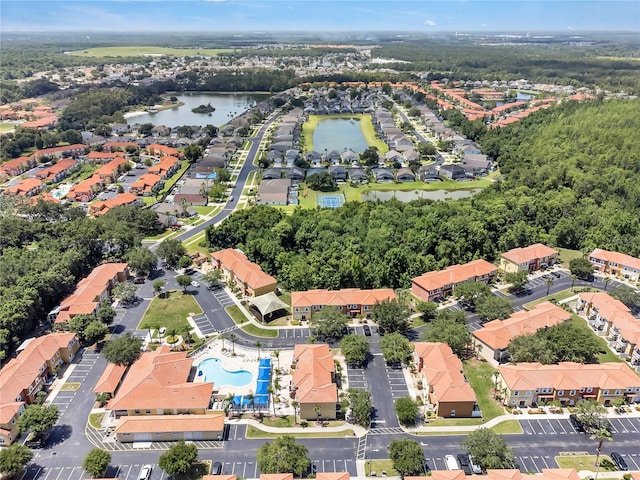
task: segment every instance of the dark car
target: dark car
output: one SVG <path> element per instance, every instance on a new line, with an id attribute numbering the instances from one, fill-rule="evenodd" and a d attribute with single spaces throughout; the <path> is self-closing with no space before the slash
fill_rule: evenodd
<path id="1" fill-rule="evenodd" d="M 212 467 L 212 474 L 215 475 L 221 475 L 222 471 L 222 466 L 221 462 L 215 462 Z"/>
<path id="2" fill-rule="evenodd" d="M 469 460 L 469 456 L 466 454 L 461 453 L 457 455 L 457 459 L 460 466 L 466 475 L 472 475 L 472 469 Z"/>
<path id="3" fill-rule="evenodd" d="M 580 433 L 584 433 L 585 431 L 583 424 L 580 421 L 575 414 L 571 414 L 569 417 L 570 422 L 576 431 Z"/>
<path id="4" fill-rule="evenodd" d="M 145 278 L 143 277 L 136 277 L 133 283 L 136 284 L 144 284 L 145 282 Z"/>
<path id="5" fill-rule="evenodd" d="M 363 331 L 365 336 L 371 336 L 372 334 L 370 327 L 368 325 L 364 325 L 363 327 Z"/>
<path id="6" fill-rule="evenodd" d="M 47 438 L 46 434 L 37 434 L 31 431 L 27 437 L 24 443 L 25 446 L 29 448 L 35 449 L 44 448 Z"/>
<path id="7" fill-rule="evenodd" d="M 626 471 L 628 470 L 628 466 L 626 462 L 618 452 L 611 452 L 610 457 L 613 462 L 619 470 Z"/>
<path id="8" fill-rule="evenodd" d="M 563 275 L 561 273 L 557 271 L 555 271 L 551 272 L 552 275 L 557 278 L 559 278 Z"/>

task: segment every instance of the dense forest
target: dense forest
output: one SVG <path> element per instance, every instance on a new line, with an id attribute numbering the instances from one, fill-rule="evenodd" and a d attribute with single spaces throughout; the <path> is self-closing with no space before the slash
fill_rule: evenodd
<path id="1" fill-rule="evenodd" d="M 597 101 L 587 104 L 569 102 L 532 115 L 518 124 L 486 133 L 482 140 L 487 152 L 495 156 L 503 174 L 501 180 L 470 199 L 442 202 L 419 200 L 413 202 L 349 203 L 338 209 L 295 210 L 291 216 L 273 207 L 260 207 L 236 212 L 219 226 L 207 229 L 207 242 L 212 249 L 237 247 L 277 278 L 285 289 L 360 287 L 409 287 L 411 278 L 424 272 L 477 258 L 493 259 L 506 250 L 539 242 L 559 247 L 588 250 L 596 246 L 640 256 L 640 137 L 636 134 L 640 129 L 640 100 L 630 101 Z"/>
<path id="2" fill-rule="evenodd" d="M 114 209 L 98 219 L 89 218 L 83 210 L 40 201 L 34 206 L 21 207 L 24 216 L 0 216 L 0 330 L 0 360 L 17 346 L 46 316 L 63 298 L 74 290 L 76 283 L 102 261 L 121 259 L 130 248 L 140 245 L 141 239 L 152 232 L 157 220 L 156 212 L 128 206 Z"/>

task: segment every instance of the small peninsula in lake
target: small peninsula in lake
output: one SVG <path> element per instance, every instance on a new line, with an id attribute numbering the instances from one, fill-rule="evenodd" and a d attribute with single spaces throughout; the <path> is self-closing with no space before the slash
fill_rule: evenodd
<path id="1" fill-rule="evenodd" d="M 210 114 L 215 111 L 215 107 L 213 107 L 209 102 L 207 105 L 203 104 L 196 107 L 191 110 L 193 113 L 203 113 Z"/>

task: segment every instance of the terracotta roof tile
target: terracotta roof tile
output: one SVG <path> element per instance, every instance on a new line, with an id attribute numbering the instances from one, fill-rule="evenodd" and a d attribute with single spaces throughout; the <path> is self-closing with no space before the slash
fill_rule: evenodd
<path id="1" fill-rule="evenodd" d="M 108 393 L 113 394 L 116 390 L 126 370 L 126 365 L 119 365 L 108 363 L 106 368 L 93 389 L 94 393 Z"/>
<path id="2" fill-rule="evenodd" d="M 609 263 L 616 263 L 622 266 L 626 266 L 632 268 L 640 270 L 640 259 L 631 256 L 623 253 L 609 251 L 597 248 L 588 256 L 591 258 L 595 258 L 599 260 L 603 260 Z"/>
<path id="3" fill-rule="evenodd" d="M 526 247 L 519 248 L 515 248 L 504 253 L 500 256 L 516 264 L 521 264 L 528 263 L 534 260 L 549 257 L 553 255 L 557 255 L 558 251 L 541 243 L 537 243 Z"/>
<path id="4" fill-rule="evenodd" d="M 296 361 L 296 368 L 293 373 L 293 383 L 296 389 L 296 394 L 297 398 L 300 403 L 328 403 L 337 401 L 337 387 L 333 380 L 333 374 L 335 371 L 334 359 L 327 344 L 297 344 L 294 349 L 294 358 Z"/>
<path id="5" fill-rule="evenodd" d="M 498 270 L 496 266 L 484 260 L 480 259 L 461 265 L 454 265 L 447 268 L 445 270 L 428 272 L 418 277 L 411 279 L 415 284 L 427 291 L 434 291 L 452 283 L 453 285 L 479 277 L 496 274 Z"/>
<path id="6" fill-rule="evenodd" d="M 213 414 L 191 415 L 163 415 L 159 418 L 157 415 L 143 416 L 124 416 L 119 419 L 115 429 L 115 434 L 132 433 L 154 433 L 177 432 L 195 432 L 199 431 L 216 432 L 223 431 L 225 414 Z"/>
<path id="7" fill-rule="evenodd" d="M 375 305 L 376 302 L 395 299 L 396 297 L 394 290 L 389 288 L 365 290 L 354 288 L 334 290 L 328 290 L 320 289 L 296 292 L 291 292 L 291 303 L 292 307 L 311 306 L 346 306 L 351 304 L 356 305 Z"/>
<path id="8" fill-rule="evenodd" d="M 254 290 L 271 285 L 275 285 L 277 280 L 263 271 L 260 266 L 248 260 L 246 256 L 241 252 L 231 248 L 211 253 L 211 257 L 220 262 L 223 267 L 227 270 L 233 272 L 234 276 Z"/>

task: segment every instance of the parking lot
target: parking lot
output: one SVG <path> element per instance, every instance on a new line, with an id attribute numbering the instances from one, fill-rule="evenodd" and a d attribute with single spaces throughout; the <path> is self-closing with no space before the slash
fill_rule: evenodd
<path id="1" fill-rule="evenodd" d="M 515 455 L 515 462 L 521 472 L 528 472 L 541 473 L 542 469 L 551 468 L 559 468 L 553 456 L 545 455 L 525 455 L 521 456 Z M 626 462 L 630 470 L 640 470 L 640 453 L 633 453 L 631 454 L 621 454 L 622 457 Z M 603 455 L 607 455 L 610 451 L 610 449 L 603 449 Z"/>
<path id="2" fill-rule="evenodd" d="M 524 419 L 519 421 L 525 434 L 532 435 L 584 435 L 586 434 L 577 432 L 568 419 Z M 611 433 L 615 436 L 616 433 L 640 433 L 640 418 L 631 418 L 608 418 L 613 428 Z"/>
<path id="3" fill-rule="evenodd" d="M 205 314 L 199 314 L 201 315 L 196 315 L 192 317 L 194 322 L 203 336 L 204 335 L 207 336 L 214 334 L 216 330 L 208 316 Z"/>
<path id="4" fill-rule="evenodd" d="M 78 383 L 82 384 L 90 375 L 97 361 L 100 357 L 100 354 L 89 350 L 80 351 L 76 358 L 79 363 L 73 364 L 66 368 L 73 368 L 65 383 Z M 71 403 L 78 393 L 78 389 L 71 391 L 66 391 L 62 390 L 58 392 L 56 396 L 50 403 L 56 406 L 59 410 L 61 421 L 64 422 L 64 415 Z M 97 379 L 95 375 L 91 375 L 92 382 Z"/>
<path id="5" fill-rule="evenodd" d="M 570 276 L 570 274 L 564 271 L 557 270 L 557 271 L 550 272 L 536 277 L 528 280 L 524 287 L 526 289 L 530 289 L 541 286 L 546 285 L 547 279 L 553 280 L 554 282 L 564 277 Z"/>
<path id="6" fill-rule="evenodd" d="M 364 368 L 353 368 L 350 366 L 348 366 L 347 371 L 348 388 L 367 389 L 367 381 Z"/>
<path id="7" fill-rule="evenodd" d="M 35 464 L 29 466 L 21 480 L 86 480 L 92 477 L 80 467 L 55 467 L 43 468 Z M 143 464 L 126 464 L 118 466 L 110 466 L 105 476 L 108 478 L 117 478 L 120 480 L 137 480 Z M 153 465 L 153 469 L 150 480 L 162 480 L 167 477 L 166 473 L 157 465 Z"/>
<path id="8" fill-rule="evenodd" d="M 405 397 L 409 396 L 409 392 L 407 386 L 404 374 L 402 368 L 398 367 L 393 367 L 386 364 L 386 372 L 389 379 L 390 388 L 391 394 L 394 400 L 398 398 Z"/>

